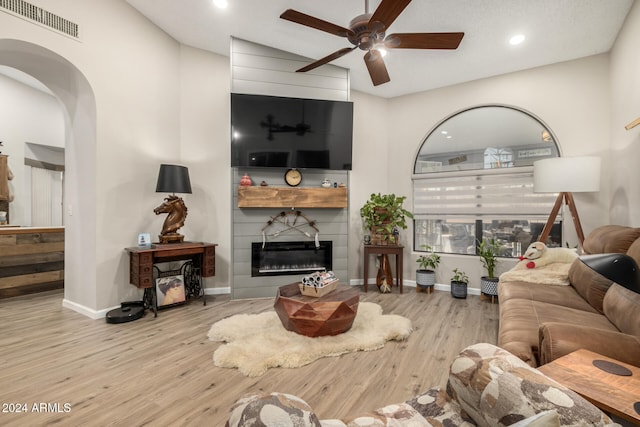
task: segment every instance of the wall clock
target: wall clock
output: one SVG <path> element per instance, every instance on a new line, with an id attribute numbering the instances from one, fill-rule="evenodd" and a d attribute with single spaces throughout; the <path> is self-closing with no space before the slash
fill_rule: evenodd
<path id="1" fill-rule="evenodd" d="M 292 169 L 287 170 L 284 177 L 285 178 L 285 182 L 290 186 L 297 186 L 301 183 L 302 179 L 302 175 L 300 171 L 294 168 L 290 168 Z"/>

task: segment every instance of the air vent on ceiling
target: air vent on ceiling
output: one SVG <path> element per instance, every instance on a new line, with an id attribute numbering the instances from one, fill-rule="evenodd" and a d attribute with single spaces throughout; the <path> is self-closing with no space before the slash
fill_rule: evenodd
<path id="1" fill-rule="evenodd" d="M 49 28 L 78 39 L 78 24 L 70 21 L 37 6 L 31 4 L 22 0 L 0 0 L 0 8 L 4 9 L 20 16 Z"/>

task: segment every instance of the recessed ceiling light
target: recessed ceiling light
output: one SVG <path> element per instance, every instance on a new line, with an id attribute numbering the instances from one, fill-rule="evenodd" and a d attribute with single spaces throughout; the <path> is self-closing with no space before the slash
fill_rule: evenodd
<path id="1" fill-rule="evenodd" d="M 445 130 L 444 130 L 440 132 L 442 133 L 440 134 L 446 135 L 449 133 Z"/>
<path id="2" fill-rule="evenodd" d="M 509 43 L 512 45 L 516 45 L 520 44 L 525 40 L 525 36 L 523 34 L 519 34 L 510 38 Z"/>
<path id="3" fill-rule="evenodd" d="M 217 7 L 222 9 L 226 9 L 228 6 L 228 1 L 226 0 L 213 0 L 213 4 Z"/>

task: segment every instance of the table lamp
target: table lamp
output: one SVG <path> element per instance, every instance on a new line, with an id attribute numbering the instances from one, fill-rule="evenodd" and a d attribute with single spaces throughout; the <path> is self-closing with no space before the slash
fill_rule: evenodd
<path id="1" fill-rule="evenodd" d="M 600 158 L 587 156 L 588 157 L 562 157 L 545 159 L 534 162 L 534 193 L 559 193 L 546 224 L 538 240 L 545 243 L 564 200 L 570 210 L 580 245 L 582 246 L 584 241 L 584 235 L 572 193 L 583 192 L 598 192 L 600 187 Z"/>
<path id="2" fill-rule="evenodd" d="M 156 192 L 174 193 L 164 199 L 163 203 L 154 209 L 155 214 L 167 213 L 159 238 L 161 243 L 178 243 L 184 241 L 184 236 L 177 232 L 184 224 L 185 219 L 187 215 L 187 208 L 182 198 L 175 195 L 175 193 L 192 193 L 188 170 L 185 166 L 165 164 L 161 163 L 156 188 Z"/>

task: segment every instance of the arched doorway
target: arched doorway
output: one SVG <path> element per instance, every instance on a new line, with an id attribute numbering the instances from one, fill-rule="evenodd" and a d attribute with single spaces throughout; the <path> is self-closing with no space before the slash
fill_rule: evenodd
<path id="1" fill-rule="evenodd" d="M 34 44 L 18 40 L 8 39 L 0 39 L 0 64 L 15 68 L 41 81 L 60 101 L 63 111 L 65 123 L 65 162 L 66 166 L 65 199 L 65 291 L 63 305 L 88 315 L 86 308 L 96 308 L 96 204 L 95 200 L 96 182 L 96 109 L 94 93 L 89 83 L 80 70 L 65 58 L 50 50 Z"/>

